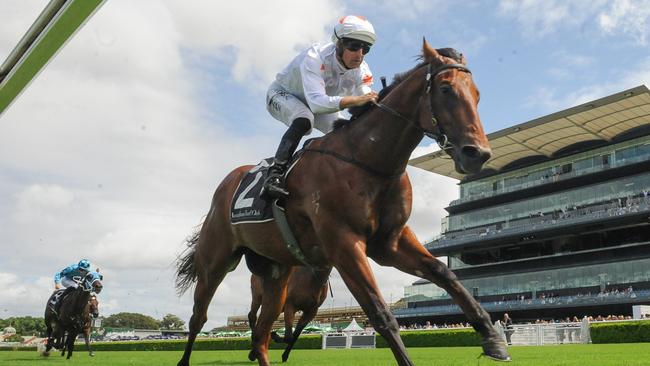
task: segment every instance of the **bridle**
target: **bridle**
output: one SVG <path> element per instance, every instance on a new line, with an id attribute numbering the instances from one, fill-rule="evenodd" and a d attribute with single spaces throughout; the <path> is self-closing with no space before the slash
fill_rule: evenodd
<path id="1" fill-rule="evenodd" d="M 422 134 L 435 140 L 442 150 L 447 150 L 453 148 L 452 144 L 436 119 L 430 96 L 428 99 L 429 108 L 432 118 L 432 126 L 437 129 L 434 133 L 425 129 L 416 121 L 402 114 L 383 103 L 374 101 L 374 105 L 386 112 L 398 118 L 407 122 L 409 126 L 415 128 Z M 401 171 L 393 174 L 382 172 L 367 164 L 357 160 L 354 156 L 348 157 L 337 152 L 319 148 L 312 148 L 308 146 L 309 139 L 305 144 L 302 152 L 314 152 L 329 155 L 346 162 L 357 166 L 371 173 L 383 178 L 390 179 L 401 177 L 405 172 Z M 425 75 L 426 84 L 423 92 L 418 100 L 418 103 L 414 109 L 417 113 L 423 97 L 429 95 L 431 91 L 432 80 L 435 76 L 444 71 L 450 69 L 457 69 L 471 74 L 471 71 L 465 66 L 459 63 L 447 64 L 443 64 L 432 70 L 431 62 L 429 62 L 426 77 Z"/>
<path id="2" fill-rule="evenodd" d="M 428 97 L 429 107 L 432 119 L 431 124 L 436 130 L 435 132 L 431 132 L 425 129 L 415 120 L 407 117 L 383 103 L 379 102 L 373 102 L 375 106 L 386 112 L 407 122 L 426 136 L 436 141 L 442 151 L 453 148 L 453 143 L 450 142 L 447 136 L 444 132 L 435 115 L 430 97 Z M 414 109 L 417 112 L 419 108 L 422 98 L 430 94 L 433 78 L 440 73 L 449 69 L 457 69 L 471 74 L 471 72 L 465 65 L 458 63 L 440 65 L 432 71 L 432 65 L 430 61 L 427 65 L 428 69 L 425 78 L 426 82 L 423 94 L 418 98 L 418 103 Z"/>

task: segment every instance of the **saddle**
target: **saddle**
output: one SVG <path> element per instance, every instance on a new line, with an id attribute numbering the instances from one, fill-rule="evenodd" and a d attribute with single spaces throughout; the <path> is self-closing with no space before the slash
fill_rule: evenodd
<path id="1" fill-rule="evenodd" d="M 261 223 L 274 220 L 274 216 L 272 210 L 272 203 L 274 200 L 262 195 L 263 185 L 268 175 L 269 168 L 273 161 L 273 158 L 266 158 L 246 173 L 242 179 L 234 193 L 230 213 L 230 218 L 233 225 L 244 223 Z M 309 139 L 304 144 L 302 149 L 294 154 L 284 175 L 284 180 L 288 176 L 297 162 L 302 156 L 304 149 L 313 139 Z"/>
<path id="2" fill-rule="evenodd" d="M 48 305 L 52 311 L 56 314 L 57 304 L 61 301 L 63 301 L 63 295 L 66 289 L 62 288 L 63 289 L 58 289 L 54 291 L 49 300 Z"/>
<path id="3" fill-rule="evenodd" d="M 246 173 L 234 193 L 230 213 L 231 224 L 234 225 L 244 223 L 261 223 L 275 220 L 287 248 L 295 258 L 308 267 L 317 268 L 317 266 L 309 261 L 300 248 L 299 244 L 289 226 L 283 205 L 283 201 L 276 199 L 270 199 L 262 195 L 263 184 L 268 174 L 268 169 L 274 158 L 266 158 Z M 315 139 L 307 139 L 303 145 L 303 148 L 294 154 L 284 175 L 284 180 L 290 174 L 293 168 L 300 159 L 310 144 Z"/>

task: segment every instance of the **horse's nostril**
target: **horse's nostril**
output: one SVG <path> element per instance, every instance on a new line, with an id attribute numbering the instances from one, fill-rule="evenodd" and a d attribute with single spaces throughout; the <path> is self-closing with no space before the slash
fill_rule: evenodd
<path id="1" fill-rule="evenodd" d="M 479 155 L 479 150 L 476 146 L 466 145 L 467 146 L 463 146 L 461 151 L 463 155 L 469 158 L 474 159 L 478 157 Z"/>
<path id="2" fill-rule="evenodd" d="M 491 156 L 491 153 L 489 149 L 485 149 L 474 145 L 464 145 L 461 150 L 461 154 L 467 158 L 474 160 L 480 160 L 481 163 L 485 163 Z"/>

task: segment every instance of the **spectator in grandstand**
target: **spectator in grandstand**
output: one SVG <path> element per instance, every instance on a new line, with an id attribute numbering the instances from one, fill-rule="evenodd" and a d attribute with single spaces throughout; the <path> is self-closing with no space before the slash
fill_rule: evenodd
<path id="1" fill-rule="evenodd" d="M 510 345 L 512 344 L 511 339 L 511 337 L 514 332 L 512 319 L 509 317 L 508 313 L 504 313 L 502 321 L 502 324 L 506 338 L 507 344 Z"/>
<path id="2" fill-rule="evenodd" d="M 86 276 L 90 271 L 90 263 L 87 259 L 83 259 L 76 263 L 71 265 L 56 273 L 54 277 L 55 290 L 66 288 L 62 295 L 58 297 L 54 310 L 58 314 L 62 302 L 61 300 L 69 293 L 79 286 L 75 279 L 80 279 Z"/>

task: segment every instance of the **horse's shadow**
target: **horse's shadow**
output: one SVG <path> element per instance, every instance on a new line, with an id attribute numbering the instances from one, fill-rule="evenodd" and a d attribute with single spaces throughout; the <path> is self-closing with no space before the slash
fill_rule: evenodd
<path id="1" fill-rule="evenodd" d="M 254 363 L 249 361 L 245 361 L 235 362 L 229 361 L 213 360 L 215 361 L 197 362 L 193 362 L 193 364 L 198 365 L 249 365 L 249 366 Z"/>

